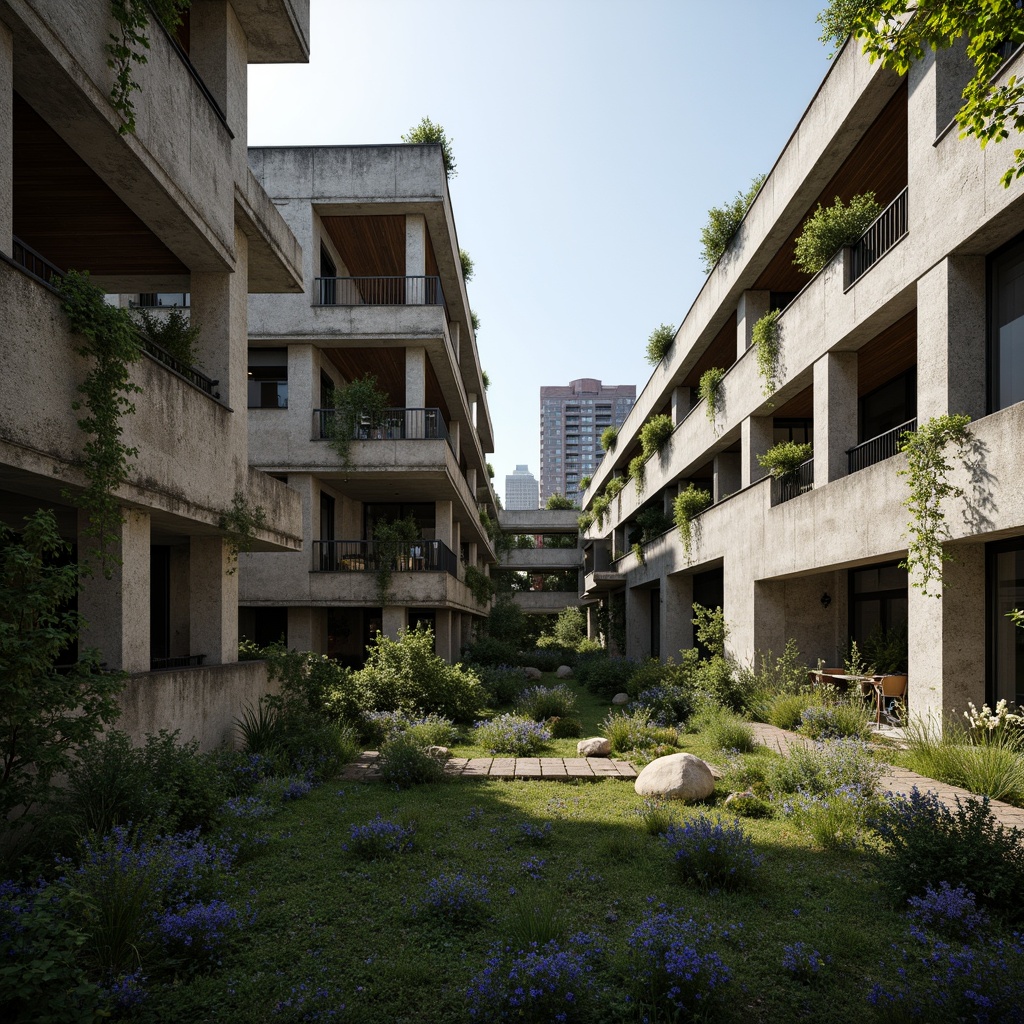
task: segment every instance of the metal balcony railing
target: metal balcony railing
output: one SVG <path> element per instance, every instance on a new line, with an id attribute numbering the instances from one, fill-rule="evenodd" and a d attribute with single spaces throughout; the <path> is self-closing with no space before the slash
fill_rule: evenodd
<path id="1" fill-rule="evenodd" d="M 908 191 L 906 187 L 875 220 L 856 243 L 849 247 L 848 275 L 847 288 L 851 285 L 891 248 L 908 233 Z"/>
<path id="2" fill-rule="evenodd" d="M 53 286 L 63 278 L 64 272 L 36 251 L 16 237 L 12 235 L 12 252 L 13 262 L 19 265 L 30 275 L 46 284 Z"/>
<path id="3" fill-rule="evenodd" d="M 393 305 L 445 305 L 440 278 L 436 276 L 378 276 L 374 277 L 319 277 L 315 279 L 315 305 L 326 306 Z"/>
<path id="4" fill-rule="evenodd" d="M 352 440 L 445 440 L 454 456 L 455 450 L 440 408 L 387 408 L 379 418 L 363 417 L 352 429 Z M 314 439 L 329 439 L 332 435 L 338 411 L 332 408 L 313 410 L 314 422 Z"/>
<path id="5" fill-rule="evenodd" d="M 851 474 L 879 462 L 891 458 L 900 452 L 903 434 L 916 432 L 917 422 L 916 416 L 896 427 L 847 450 L 848 460 L 848 472 Z"/>
<path id="6" fill-rule="evenodd" d="M 220 393 L 216 390 L 219 380 L 209 378 L 200 371 L 176 358 L 168 351 L 147 338 L 140 338 L 142 349 L 153 358 L 165 365 L 174 372 L 214 399 L 220 399 Z"/>
<path id="7" fill-rule="evenodd" d="M 389 543 L 382 544 L 368 540 L 328 540 L 313 542 L 313 572 L 373 572 L 385 567 L 395 572 L 443 572 L 458 579 L 458 558 L 444 542 L 437 540 L 417 540 L 399 546 Z"/>
<path id="8" fill-rule="evenodd" d="M 795 472 L 787 476 L 772 479 L 771 490 L 771 504 L 774 506 L 796 497 L 812 489 L 814 480 L 813 469 L 813 457 L 800 465 Z"/>
<path id="9" fill-rule="evenodd" d="M 193 667 L 202 667 L 206 654 L 193 655 L 159 658 L 155 658 L 151 659 L 151 670 L 157 670 L 174 668 Z"/>

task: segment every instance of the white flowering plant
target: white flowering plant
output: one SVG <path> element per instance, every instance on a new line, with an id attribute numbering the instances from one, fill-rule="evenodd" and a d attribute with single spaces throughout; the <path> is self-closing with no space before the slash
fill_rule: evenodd
<path id="1" fill-rule="evenodd" d="M 978 737 L 994 740 L 1008 740 L 1012 742 L 1020 742 L 1024 737 L 1024 715 L 1011 712 L 1007 699 L 1002 699 L 997 703 L 994 711 L 985 703 L 979 711 L 972 702 L 968 702 L 968 710 L 963 713 L 968 725 L 969 735 L 975 743 Z"/>

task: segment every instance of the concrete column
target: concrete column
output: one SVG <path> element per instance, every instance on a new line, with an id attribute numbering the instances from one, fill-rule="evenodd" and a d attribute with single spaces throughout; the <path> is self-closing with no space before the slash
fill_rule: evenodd
<path id="1" fill-rule="evenodd" d="M 965 711 L 968 699 L 980 707 L 985 698 L 986 631 L 985 612 L 985 559 L 984 544 L 950 545 L 955 560 L 944 564 L 941 599 L 927 596 L 911 585 L 908 589 L 908 705 L 911 716 L 938 723 L 941 718 L 952 713 Z"/>
<path id="2" fill-rule="evenodd" d="M 686 417 L 690 410 L 692 405 L 692 389 L 688 387 L 680 386 L 673 389 L 671 397 L 671 414 L 673 425 L 678 425 Z"/>
<path id="3" fill-rule="evenodd" d="M 247 271 L 248 243 L 245 235 L 236 228 L 235 241 L 237 268 L 236 273 L 204 272 L 191 274 L 191 317 L 201 328 L 198 347 L 198 361 L 203 372 L 208 376 L 219 381 L 217 388 L 223 402 L 239 412 L 247 408 Z M 243 416 L 234 443 L 246 446 L 239 454 L 243 464 L 247 459 L 247 441 Z"/>
<path id="4" fill-rule="evenodd" d="M 727 653 L 740 665 L 752 664 L 758 645 L 756 634 L 757 624 L 754 580 L 752 579 L 750 563 L 746 558 L 736 557 L 734 552 L 732 557 L 725 557 L 723 564 L 723 610 L 729 633 L 726 642 Z"/>
<path id="5" fill-rule="evenodd" d="M 14 45 L 11 30 L 0 21 L 0 254 L 12 257 L 13 211 L 13 69 Z"/>
<path id="6" fill-rule="evenodd" d="M 461 522 L 457 521 L 453 519 L 452 526 L 452 541 L 450 545 L 453 551 L 457 555 L 459 554 L 461 547 Z"/>
<path id="7" fill-rule="evenodd" d="M 453 503 L 449 500 L 440 500 L 435 502 L 435 539 L 441 541 L 454 551 L 456 550 L 453 545 Z"/>
<path id="8" fill-rule="evenodd" d="M 847 451 L 858 443 L 858 352 L 828 352 L 813 364 L 814 485 L 818 487 L 847 475 L 848 465 Z"/>
<path id="9" fill-rule="evenodd" d="M 456 364 L 459 363 L 461 342 L 460 337 L 460 326 L 459 322 L 449 322 L 448 326 L 452 343 Z"/>
<path id="10" fill-rule="evenodd" d="M 693 577 L 689 575 L 673 575 L 662 578 L 661 625 L 660 629 L 663 661 L 670 657 L 678 662 L 680 652 L 693 646 L 692 606 L 693 596 Z"/>
<path id="11" fill-rule="evenodd" d="M 422 347 L 410 347 L 405 350 L 405 391 L 404 404 L 407 409 L 423 409 L 425 405 L 426 371 L 426 350 Z"/>
<path id="12" fill-rule="evenodd" d="M 716 503 L 728 495 L 737 492 L 742 486 L 741 478 L 740 455 L 736 453 L 720 452 L 713 459 L 714 499 Z"/>
<path id="13" fill-rule="evenodd" d="M 455 453 L 456 462 L 460 461 L 459 454 L 461 451 L 461 421 L 453 419 L 448 425 L 449 436 Z"/>
<path id="14" fill-rule="evenodd" d="M 475 542 L 469 542 L 468 547 L 468 564 L 471 565 L 476 566 L 478 562 L 478 551 L 479 545 Z"/>
<path id="15" fill-rule="evenodd" d="M 421 214 L 407 214 L 406 219 L 405 275 L 409 278 L 422 278 L 426 273 L 426 232 L 425 217 Z M 406 296 L 407 304 L 423 304 L 425 300 L 425 290 L 422 279 L 415 281 L 407 281 Z"/>
<path id="16" fill-rule="evenodd" d="M 737 359 L 739 359 L 752 344 L 752 334 L 753 328 L 757 321 L 769 311 L 770 303 L 770 291 L 756 291 L 750 290 L 741 294 L 737 307 Z"/>
<path id="17" fill-rule="evenodd" d="M 467 400 L 470 408 L 472 420 L 474 427 L 478 426 L 477 419 L 478 395 L 474 392 L 467 392 Z"/>
<path id="18" fill-rule="evenodd" d="M 108 669 L 132 672 L 150 671 L 150 613 L 151 603 L 150 514 L 144 511 L 124 510 L 125 518 L 117 530 L 117 541 L 107 549 L 111 558 L 108 564 L 109 580 L 96 565 L 91 576 L 84 577 L 79 597 L 79 609 L 87 624 L 81 635 L 82 647 L 97 647 Z M 79 512 L 79 550 L 88 552 L 95 544 L 95 538 L 86 535 L 88 516 Z"/>
<path id="19" fill-rule="evenodd" d="M 452 643 L 455 635 L 452 626 L 452 613 L 450 609 L 444 609 L 438 608 L 435 613 L 435 653 L 447 662 L 452 663 L 453 659 Z"/>
<path id="20" fill-rule="evenodd" d="M 767 470 L 761 467 L 757 460 L 757 455 L 765 453 L 774 443 L 773 428 L 773 416 L 762 417 L 752 416 L 744 419 L 741 424 L 741 487 L 747 487 L 768 475 Z"/>
<path id="21" fill-rule="evenodd" d="M 290 649 L 320 653 L 325 652 L 325 624 L 321 608 L 305 607 L 289 607 L 287 611 L 287 644 Z"/>
<path id="22" fill-rule="evenodd" d="M 273 415 L 286 416 L 291 433 L 301 438 L 308 429 L 310 438 L 319 438 L 320 423 L 313 420 L 312 409 L 320 407 L 320 384 L 317 369 L 316 350 L 312 345 L 289 345 L 287 349 L 288 407 L 287 412 L 279 412 Z"/>
<path id="23" fill-rule="evenodd" d="M 232 566 L 226 539 L 218 536 L 194 536 L 190 538 L 190 630 L 192 654 L 205 654 L 208 666 L 237 662 L 238 644 L 238 572 L 227 575 Z"/>
<path id="24" fill-rule="evenodd" d="M 917 406 L 919 423 L 943 414 L 967 414 L 977 419 L 986 414 L 986 284 L 985 259 L 981 256 L 946 257 L 918 280 L 918 321 Z"/>
<path id="25" fill-rule="evenodd" d="M 408 623 L 408 612 L 405 606 L 388 605 L 383 608 L 382 634 L 393 640 L 397 639 L 400 631 L 406 628 Z"/>
<path id="26" fill-rule="evenodd" d="M 646 589 L 626 587 L 626 657 L 635 660 L 648 658 L 651 654 L 650 592 Z"/>
<path id="27" fill-rule="evenodd" d="M 471 494 L 475 497 L 477 489 L 478 471 L 474 468 L 467 469 L 466 478 Z"/>

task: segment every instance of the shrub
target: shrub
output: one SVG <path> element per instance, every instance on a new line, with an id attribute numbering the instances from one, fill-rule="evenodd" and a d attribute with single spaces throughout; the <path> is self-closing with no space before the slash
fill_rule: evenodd
<path id="1" fill-rule="evenodd" d="M 656 836 L 664 835 L 670 827 L 678 822 L 673 810 L 667 802 L 654 798 L 645 798 L 642 807 L 635 812 L 640 819 L 644 829 L 648 834 Z"/>
<path id="2" fill-rule="evenodd" d="M 571 716 L 575 714 L 576 702 L 574 693 L 563 683 L 549 687 L 538 684 L 523 691 L 517 703 L 518 712 L 538 722 L 551 718 Z"/>
<path id="3" fill-rule="evenodd" d="M 676 496 L 673 503 L 674 522 L 679 531 L 687 556 L 691 553 L 693 537 L 693 520 L 714 502 L 710 491 L 697 487 L 691 482 L 686 489 Z"/>
<path id="4" fill-rule="evenodd" d="M 660 744 L 675 744 L 677 737 L 675 729 L 658 726 L 651 721 L 650 712 L 642 708 L 629 712 L 610 712 L 601 725 L 602 732 L 610 741 L 614 751 L 621 753 L 655 747 Z"/>
<path id="5" fill-rule="evenodd" d="M 708 219 L 700 234 L 701 260 L 705 272 L 709 273 L 725 253 L 743 218 L 765 179 L 765 175 L 759 175 L 752 179 L 751 184 L 746 191 L 739 191 L 734 199 L 718 207 L 712 207 L 708 212 Z"/>
<path id="6" fill-rule="evenodd" d="M 651 722 L 658 725 L 676 727 L 689 718 L 693 710 L 693 695 L 689 689 L 676 685 L 661 685 L 642 690 L 633 700 L 634 709 L 646 709 L 649 713 Z"/>
<path id="7" fill-rule="evenodd" d="M 581 721 L 575 717 L 553 717 L 547 720 L 547 724 L 551 732 L 553 739 L 574 738 L 579 737 L 583 735 L 583 726 Z"/>
<path id="8" fill-rule="evenodd" d="M 603 653 L 593 652 L 580 657 L 575 668 L 575 680 L 596 695 L 609 698 L 620 692 L 625 692 L 630 678 L 636 667 L 635 663 L 622 659 L 610 657 Z"/>
<path id="9" fill-rule="evenodd" d="M 723 383 L 726 373 L 725 369 L 718 367 L 712 367 L 705 371 L 700 378 L 698 385 L 698 395 L 705 403 L 705 412 L 709 421 L 714 425 L 717 413 L 722 408 L 723 392 Z"/>
<path id="10" fill-rule="evenodd" d="M 736 793 L 728 804 L 727 809 L 738 816 L 755 819 L 770 818 L 775 814 L 771 804 L 752 793 Z"/>
<path id="11" fill-rule="evenodd" d="M 682 878 L 708 888 L 737 888 L 751 881 L 765 859 L 754 852 L 752 843 L 738 822 L 726 822 L 702 814 L 679 825 L 670 826 L 663 840 Z"/>
<path id="12" fill-rule="evenodd" d="M 674 340 L 676 330 L 675 326 L 662 323 L 650 333 L 646 348 L 646 361 L 653 366 L 657 366 L 669 350 Z"/>
<path id="13" fill-rule="evenodd" d="M 688 724 L 690 729 L 704 734 L 716 749 L 749 752 L 756 748 L 755 739 L 751 725 L 728 708 L 709 706 L 692 716 Z"/>
<path id="14" fill-rule="evenodd" d="M 680 908 L 670 912 L 663 903 L 656 909 L 649 911 L 634 928 L 627 942 L 631 964 L 630 975 L 634 998 L 641 1007 L 655 1014 L 657 1020 L 686 1020 L 707 1019 L 710 1003 L 731 980 L 731 973 L 717 952 L 706 947 L 725 929 L 717 930 L 712 925 L 699 925 Z"/>
<path id="15" fill-rule="evenodd" d="M 891 795 L 882 805 L 872 825 L 888 846 L 888 855 L 878 861 L 878 870 L 884 882 L 904 896 L 919 896 L 945 881 L 954 887 L 962 886 L 976 894 L 978 902 L 996 915 L 1016 922 L 1024 913 L 1024 847 L 1019 830 L 1006 828 L 994 819 L 988 799 L 957 801 L 956 810 L 945 807 L 933 793 L 922 793 L 915 787 L 908 796 Z"/>
<path id="16" fill-rule="evenodd" d="M 868 745 L 856 740 L 836 740 L 817 744 L 812 748 L 792 748 L 789 758 L 782 758 L 772 762 L 765 775 L 768 786 L 774 794 L 794 793 L 801 791 L 817 795 L 826 795 L 848 785 L 860 785 L 866 790 L 874 790 L 881 775 L 881 766 Z"/>
<path id="17" fill-rule="evenodd" d="M 401 630 L 397 641 L 378 633 L 375 646 L 369 647 L 365 667 L 354 675 L 354 683 L 360 695 L 362 707 L 368 710 L 398 710 L 418 715 L 437 713 L 458 722 L 472 720 L 483 708 L 484 692 L 478 678 L 460 665 L 449 665 L 434 653 L 434 637 L 430 627 Z"/>
<path id="18" fill-rule="evenodd" d="M 953 888 L 947 881 L 941 881 L 937 889 L 927 884 L 923 896 L 913 896 L 908 899 L 909 909 L 907 915 L 914 923 L 951 939 L 960 939 L 987 928 L 990 917 L 985 910 L 977 907 L 975 895 L 962 885 Z"/>
<path id="19" fill-rule="evenodd" d="M 851 698 L 844 698 L 828 705 L 812 704 L 804 708 L 801 714 L 800 731 L 813 739 L 820 740 L 852 737 L 864 739 L 870 734 L 871 715 L 866 704 L 858 695 Z"/>
<path id="20" fill-rule="evenodd" d="M 517 644 L 491 635 L 484 635 L 478 637 L 464 648 L 463 655 L 467 663 L 471 664 L 487 690 L 497 697 L 493 690 L 485 681 L 485 673 L 483 669 L 515 664 L 519 657 Z M 483 668 L 476 669 L 477 665 Z"/>
<path id="21" fill-rule="evenodd" d="M 491 754 L 508 754 L 520 757 L 530 756 L 552 738 L 550 729 L 545 725 L 525 717 L 509 714 L 496 716 L 493 720 L 476 723 L 475 741 L 490 750 Z"/>
<path id="22" fill-rule="evenodd" d="M 662 451 L 673 434 L 674 426 L 671 416 L 664 414 L 660 414 L 651 417 L 642 426 L 639 433 L 643 456 L 647 459 Z"/>
<path id="23" fill-rule="evenodd" d="M 797 729 L 800 725 L 805 711 L 821 704 L 821 697 L 809 691 L 802 693 L 779 693 L 767 703 L 764 709 L 764 717 L 767 722 L 779 728 L 792 731 Z"/>
<path id="24" fill-rule="evenodd" d="M 813 456 L 813 446 L 808 443 L 799 443 L 790 441 L 776 443 L 764 453 L 756 456 L 760 466 L 769 470 L 772 476 L 781 480 L 789 480 L 794 478 L 801 465 Z"/>
<path id="25" fill-rule="evenodd" d="M 457 167 L 453 154 L 452 142 L 448 137 L 442 125 L 431 121 L 430 117 L 423 117 L 420 122 L 400 137 L 402 142 L 409 144 L 439 144 L 441 148 L 444 168 L 446 176 L 449 180 L 457 175 Z"/>
<path id="26" fill-rule="evenodd" d="M 618 435 L 618 428 L 615 426 L 610 426 L 605 428 L 601 435 L 600 444 L 605 451 L 610 452 L 614 450 L 616 446 Z"/>
<path id="27" fill-rule="evenodd" d="M 815 274 L 825 267 L 840 248 L 856 242 L 882 211 L 872 191 L 861 195 L 852 197 L 848 206 L 844 206 L 839 196 L 831 207 L 824 208 L 819 204 L 814 214 L 804 223 L 802 232 L 796 239 L 794 264 L 804 273 Z"/>
<path id="28" fill-rule="evenodd" d="M 486 915 L 490 902 L 489 890 L 485 878 L 475 878 L 460 872 L 442 874 L 428 880 L 425 894 L 417 909 L 422 916 L 431 917 L 443 922 L 463 925 L 477 923 Z"/>
<path id="29" fill-rule="evenodd" d="M 828 793 L 814 793 L 802 791 L 782 805 L 783 812 L 800 829 L 810 835 L 813 840 L 824 849 L 852 849 L 860 844 L 875 802 L 872 789 L 861 783 L 847 783 Z"/>
<path id="30" fill-rule="evenodd" d="M 621 491 L 625 485 L 625 478 L 621 477 L 613 477 L 607 481 L 605 488 L 605 493 L 610 498 L 616 497 Z"/>
<path id="31" fill-rule="evenodd" d="M 399 789 L 409 788 L 414 785 L 442 782 L 446 778 L 443 759 L 427 751 L 423 742 L 406 732 L 391 739 L 382 746 L 377 763 L 383 780 Z"/>
<path id="32" fill-rule="evenodd" d="M 417 827 L 412 823 L 405 825 L 385 819 L 379 813 L 371 821 L 363 825 L 354 824 L 350 825 L 348 842 L 342 845 L 343 850 L 365 860 L 381 859 L 412 851 Z"/>
<path id="33" fill-rule="evenodd" d="M 144 308 L 139 308 L 133 311 L 139 322 L 139 332 L 143 338 L 161 347 L 177 360 L 189 366 L 201 368 L 197 360 L 198 345 L 201 329 L 199 324 L 191 322 L 191 318 L 178 309 L 172 309 L 167 313 L 155 314 Z"/>

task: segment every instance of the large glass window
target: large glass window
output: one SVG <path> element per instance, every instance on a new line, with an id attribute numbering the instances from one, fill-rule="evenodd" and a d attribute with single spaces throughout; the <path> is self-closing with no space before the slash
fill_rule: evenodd
<path id="1" fill-rule="evenodd" d="M 287 349 L 281 349 L 250 349 L 248 371 L 248 408 L 288 408 L 287 361 Z"/>
<path id="2" fill-rule="evenodd" d="M 908 572 L 897 563 L 886 563 L 849 571 L 849 636 L 861 646 L 875 634 L 891 635 L 894 631 L 904 631 L 907 626 L 907 600 Z"/>
<path id="3" fill-rule="evenodd" d="M 1019 705 L 1024 703 L 1024 629 L 1017 626 L 1007 617 L 1007 612 L 1024 607 L 1024 537 L 987 545 L 989 645 L 988 653 L 989 699 L 993 705 L 1002 698 Z"/>
<path id="4" fill-rule="evenodd" d="M 990 296 L 989 315 L 989 401 L 990 411 L 997 411 L 1024 400 L 1024 242 L 1018 242 L 990 260 L 989 275 Z"/>
<path id="5" fill-rule="evenodd" d="M 916 414 L 916 366 L 882 385 L 860 399 L 859 438 L 860 443 L 873 439 L 911 420 Z"/>

